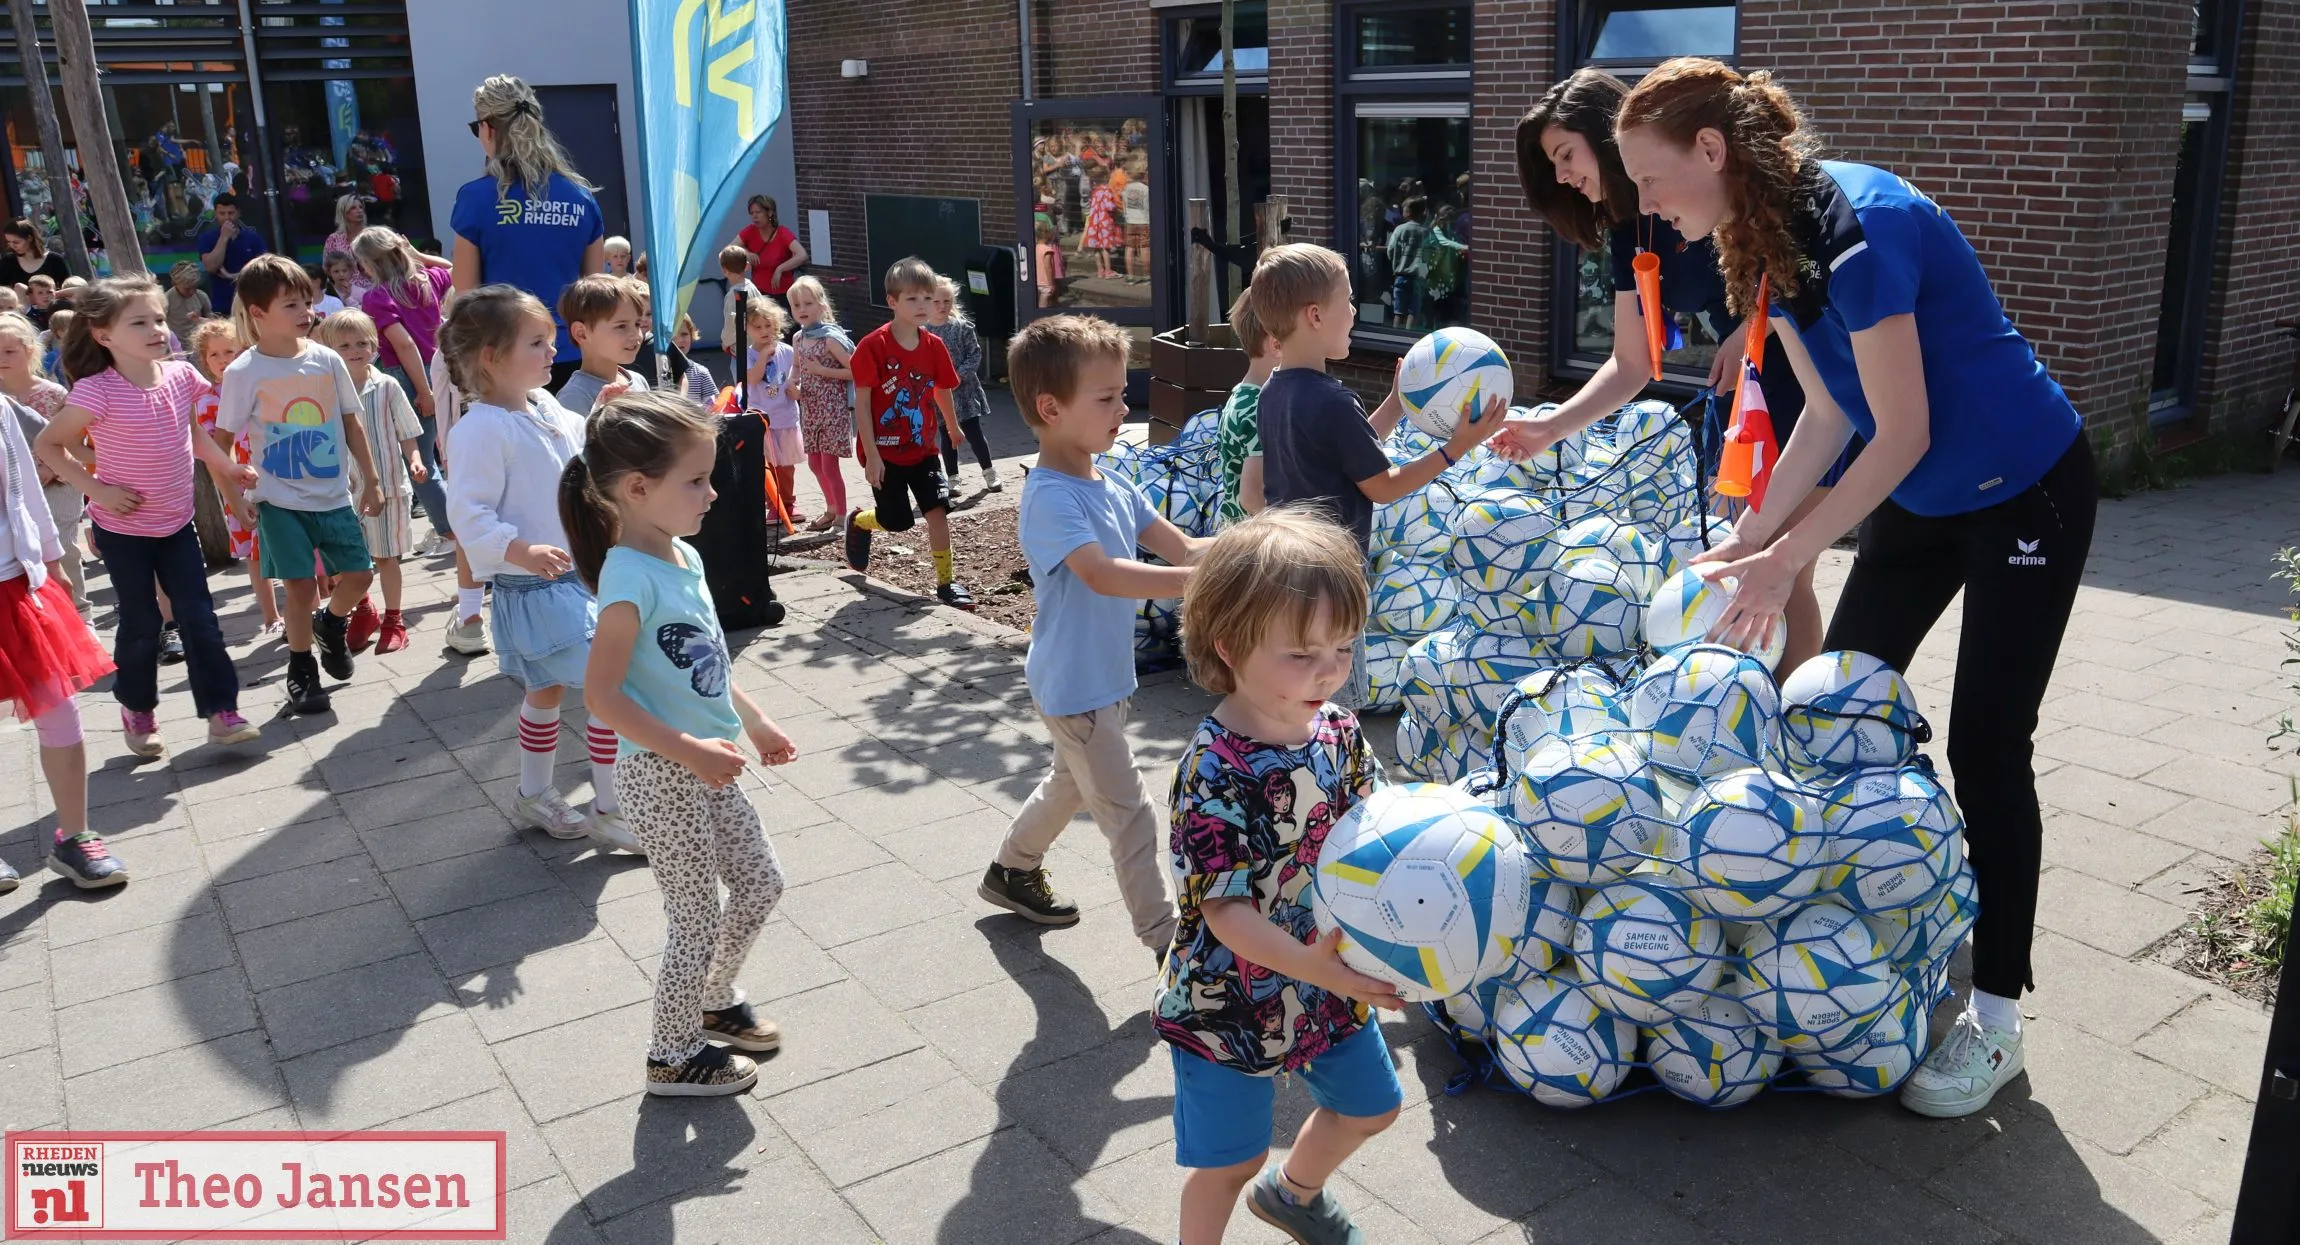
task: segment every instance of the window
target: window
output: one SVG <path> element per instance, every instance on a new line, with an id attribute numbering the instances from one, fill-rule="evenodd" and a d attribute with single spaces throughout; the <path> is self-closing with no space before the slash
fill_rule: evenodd
<path id="1" fill-rule="evenodd" d="M 1177 85 L 1207 80 L 1218 86 L 1223 73 L 1219 9 L 1199 13 L 1194 12 L 1171 21 L 1170 81 Z M 1266 79 L 1268 63 L 1268 25 L 1266 0 L 1242 0 L 1234 6 L 1232 38 L 1234 69 L 1240 79 Z"/>
<path id="2" fill-rule="evenodd" d="M 2218 224 L 2220 186 L 2225 165 L 2229 126 L 2228 105 L 2234 88 L 2234 51 L 2241 17 L 2239 0 L 2197 0 L 2180 145 L 2174 182 L 2152 378 L 2150 424 L 2176 423 L 2192 414 L 2200 370 Z"/>
<path id="3" fill-rule="evenodd" d="M 1392 4 L 1346 7 L 1340 13 L 1336 128 L 1337 218 L 1355 233 L 1350 255 L 1359 334 L 1368 344 L 1404 344 L 1434 328 L 1467 323 L 1472 235 L 1470 89 L 1472 14 L 1468 4 Z"/>
<path id="4" fill-rule="evenodd" d="M 1148 124 L 1144 118 L 1124 116 L 1042 117 L 1031 122 L 1029 157 L 1036 195 L 1032 208 L 1033 258 L 1038 274 L 1038 306 L 1067 308 L 1148 308 L 1151 303 L 1151 199 Z"/>

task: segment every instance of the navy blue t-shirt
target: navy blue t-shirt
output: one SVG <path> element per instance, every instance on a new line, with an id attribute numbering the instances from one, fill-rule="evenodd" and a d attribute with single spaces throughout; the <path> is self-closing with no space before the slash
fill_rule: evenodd
<path id="1" fill-rule="evenodd" d="M 1897 314 L 1915 314 L 1930 414 L 1930 448 L 1891 495 L 1894 501 L 1916 515 L 1939 516 L 1971 512 L 2007 500 L 2029 489 L 2060 459 L 2083 429 L 2081 416 L 2006 316 L 1971 245 L 1947 213 L 1904 180 L 1880 168 L 1825 160 L 1803 187 L 1790 223 L 1806 268 L 1794 299 L 1774 299 L 1773 315 L 1790 318 L 1828 391 L 1863 437 L 1873 439 L 1875 430 L 1849 337 Z"/>
<path id="2" fill-rule="evenodd" d="M 1659 216 L 1646 216 L 1614 227 L 1608 238 L 1615 293 L 1636 293 L 1632 261 L 1641 240 L 1660 257 L 1661 299 L 1665 311 L 1700 319 L 1714 339 L 1721 341 L 1738 327 L 1741 319 L 1730 310 L 1713 242 L 1707 236 L 1689 241 Z M 1805 403 L 1804 392 L 1792 369 L 1776 348 L 1767 351 L 1759 380 L 1776 435 L 1784 445 Z"/>
<path id="3" fill-rule="evenodd" d="M 553 174 L 541 195 L 531 195 L 519 184 L 500 194 L 493 175 L 476 178 L 459 188 L 451 215 L 453 233 L 480 249 L 482 283 L 511 285 L 536 296 L 550 309 L 558 330 L 558 359 L 563 362 L 581 357 L 555 307 L 562 291 L 580 277 L 584 254 L 592 243 L 604 237 L 603 218 L 593 194 L 559 174 Z"/>
<path id="4" fill-rule="evenodd" d="M 262 236 L 243 221 L 230 244 L 226 247 L 221 268 L 225 271 L 237 272 L 253 259 L 268 252 L 269 248 Z M 208 288 L 213 309 L 218 316 L 228 316 L 233 306 L 236 292 L 236 281 L 218 272 L 208 273 Z M 195 239 L 194 250 L 203 257 L 214 248 L 221 235 L 220 226 L 211 223 Z"/>
<path id="5" fill-rule="evenodd" d="M 1391 465 L 1356 396 L 1331 374 L 1307 368 L 1281 368 L 1270 377 L 1259 398 L 1257 421 L 1263 452 L 1265 502 L 1270 506 L 1304 502 L 1318 504 L 1352 532 L 1362 552 L 1369 547 L 1373 505 L 1357 482 L 1385 473 Z"/>

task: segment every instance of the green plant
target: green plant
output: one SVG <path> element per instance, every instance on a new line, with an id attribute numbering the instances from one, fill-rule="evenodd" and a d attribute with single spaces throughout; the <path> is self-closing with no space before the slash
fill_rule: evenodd
<path id="1" fill-rule="evenodd" d="M 2280 973 L 2286 953 L 2296 896 L 2300 889 L 2300 778 L 2293 779 L 2293 804 L 2288 807 L 2285 829 L 2268 843 L 2269 861 L 2261 895 L 2242 913 L 2242 922 L 2250 930 L 2257 957 L 2269 973 Z"/>
<path id="2" fill-rule="evenodd" d="M 2275 554 L 2276 570 L 2271 577 L 2287 581 L 2295 598 L 2300 596 L 2300 548 L 2287 547 Z M 2294 671 L 2289 677 L 2288 688 L 2300 698 L 2300 626 L 2285 635 L 2287 655 L 2279 665 Z M 2280 717 L 2277 731 L 2270 736 L 2269 742 L 2273 747 L 2279 740 L 2300 735 L 2300 729 L 2296 729 L 2293 714 L 2287 713 Z M 2286 608 L 2287 618 L 2300 625 L 2300 603 Z M 2300 792 L 2296 792 L 2296 802 L 2300 802 Z"/>

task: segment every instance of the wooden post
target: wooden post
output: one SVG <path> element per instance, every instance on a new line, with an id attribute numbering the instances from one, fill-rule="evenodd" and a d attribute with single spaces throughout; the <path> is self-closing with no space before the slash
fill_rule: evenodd
<path id="1" fill-rule="evenodd" d="M 1213 258 L 1210 251 L 1191 242 L 1188 249 L 1189 258 L 1185 293 L 1187 340 L 1196 345 L 1206 344 L 1209 315 L 1207 304 L 1213 289 Z M 1203 198 L 1191 198 L 1186 203 L 1188 227 L 1194 233 L 1209 226 L 1210 212 L 1208 201 Z"/>
<path id="2" fill-rule="evenodd" d="M 1286 200 L 1280 196 L 1274 196 L 1264 202 L 1260 227 L 1260 243 L 1263 250 L 1285 244 L 1286 239 L 1280 225 L 1287 215 Z"/>
<path id="3" fill-rule="evenodd" d="M 9 0 L 11 16 L 18 33 L 18 49 L 44 160 L 52 207 L 57 213 L 65 258 L 73 273 L 91 278 L 95 275 L 87 250 L 65 156 L 59 121 L 38 38 L 32 0 Z"/>
<path id="4" fill-rule="evenodd" d="M 1224 136 L 1226 232 L 1223 241 L 1233 247 L 1243 241 L 1241 214 L 1244 190 L 1240 183 L 1234 32 L 1235 0 L 1222 0 L 1219 25 L 1223 70 L 1222 119 Z"/>
<path id="5" fill-rule="evenodd" d="M 85 0 L 49 0 L 48 7 L 57 48 L 67 107 L 72 117 L 82 160 L 82 178 L 88 189 L 114 275 L 143 275 L 147 273 L 119 162 L 111 140 Z"/>

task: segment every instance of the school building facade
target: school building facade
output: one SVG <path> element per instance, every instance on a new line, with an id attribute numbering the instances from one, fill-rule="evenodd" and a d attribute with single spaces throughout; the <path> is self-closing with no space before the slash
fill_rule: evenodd
<path id="1" fill-rule="evenodd" d="M 2104 443 L 2175 445 L 2210 432 L 2251 434 L 2290 383 L 2293 347 L 2273 325 L 2300 312 L 2300 111 L 2289 104 L 2300 66 L 2300 0 L 2041 0 L 2007 3 L 1739 0 L 1236 0 L 1231 16 L 1238 152 L 1234 181 L 1226 155 L 1219 5 L 1178 0 L 891 0 L 877 5 L 790 7 L 790 115 L 800 212 L 821 227 L 849 320 L 870 324 L 876 266 L 914 250 L 955 274 L 978 244 L 1013 248 L 1020 319 L 1059 310 L 1094 310 L 1146 335 L 1183 324 L 1188 200 L 1209 200 L 1214 235 L 1227 241 L 1231 199 L 1247 236 L 1263 201 L 1283 200 L 1290 239 L 1333 246 L 1352 262 L 1359 347 L 1344 372 L 1374 389 L 1413 338 L 1437 324 L 1463 323 L 1495 336 L 1512 355 L 1521 394 L 1569 390 L 1610 348 L 1610 299 L 1604 259 L 1563 245 L 1526 206 L 1515 172 L 1514 123 L 1553 81 L 1586 64 L 1632 79 L 1670 55 L 1703 54 L 1775 72 L 1805 104 L 1831 155 L 1893 169 L 1950 209 L 1977 247 L 2015 324 L 2032 339 Z M 1405 281 L 1387 252 L 1411 198 L 1433 232 Z M 1689 394 L 1715 346 L 1690 322 L 1670 375 Z M 1062 268 L 1041 309 L 1036 285 L 1049 257 Z M 1217 269 L 1223 299 L 1237 275 Z"/>

